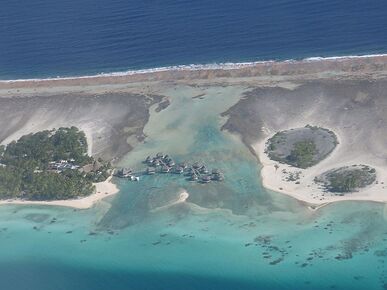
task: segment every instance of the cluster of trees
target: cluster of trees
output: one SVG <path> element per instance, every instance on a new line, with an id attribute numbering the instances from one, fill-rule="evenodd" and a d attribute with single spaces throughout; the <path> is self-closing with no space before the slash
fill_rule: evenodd
<path id="1" fill-rule="evenodd" d="M 104 181 L 109 176 L 110 168 L 110 163 L 103 163 L 101 159 L 97 170 L 91 170 L 87 173 L 81 170 L 71 169 L 67 169 L 60 172 L 49 170 L 49 163 L 53 161 L 66 160 L 71 160 L 75 164 L 81 166 L 88 164 L 94 164 L 98 161 L 87 155 L 87 141 L 84 132 L 80 131 L 75 127 L 70 128 L 59 128 L 58 130 L 44 131 L 23 136 L 17 141 L 13 141 L 5 147 L 0 147 L 0 198 L 21 198 L 31 200 L 45 200 L 68 199 L 76 197 L 89 195 L 95 191 L 94 182 Z"/>
<path id="2" fill-rule="evenodd" d="M 332 172 L 327 175 L 327 182 L 324 184 L 329 191 L 343 193 L 356 191 L 358 188 L 362 188 L 373 183 L 375 181 L 376 177 L 375 169 L 367 166 L 364 166 L 360 168 L 353 168 L 340 170 L 336 170 Z"/>
<path id="3" fill-rule="evenodd" d="M 93 161 L 93 158 L 87 155 L 87 141 L 84 132 L 80 131 L 75 127 L 69 128 L 61 128 L 49 131 L 47 130 L 23 136 L 17 141 L 13 141 L 4 148 L 1 159 L 1 163 L 8 165 L 14 165 L 18 166 L 23 164 L 32 163 L 40 169 L 47 169 L 48 165 L 50 161 L 67 160 L 73 159 L 75 164 L 82 165 L 88 164 Z"/>
<path id="4" fill-rule="evenodd" d="M 297 167 L 302 168 L 306 168 L 313 165 L 315 162 L 315 155 L 317 154 L 317 150 L 316 146 L 314 142 L 309 140 L 305 140 L 305 141 L 296 142 L 293 147 L 293 148 L 290 153 L 287 157 L 287 161 L 291 164 Z"/>
<path id="5" fill-rule="evenodd" d="M 336 174 L 332 176 L 331 176 L 329 180 L 329 184 L 327 186 L 330 192 L 349 192 L 353 191 L 358 187 L 360 186 L 360 179 L 356 176 L 353 174 L 344 175 L 340 174 Z"/>

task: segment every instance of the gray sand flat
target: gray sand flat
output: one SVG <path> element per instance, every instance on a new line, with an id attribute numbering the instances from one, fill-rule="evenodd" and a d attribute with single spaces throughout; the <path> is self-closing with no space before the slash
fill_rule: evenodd
<path id="1" fill-rule="evenodd" d="M 149 108 L 154 104 L 161 106 L 160 110 L 169 105 L 165 103 L 159 104 L 164 100 L 163 96 L 122 93 L 86 94 L 80 93 L 76 94 L 70 94 L 46 96 L 0 98 L 0 143 L 12 136 L 22 135 L 38 131 L 61 127 L 75 126 L 91 134 L 93 141 L 92 154 L 107 160 L 118 159 L 133 148 L 136 144 L 144 139 L 143 129 L 149 118 Z"/>
<path id="2" fill-rule="evenodd" d="M 338 156 L 345 162 L 355 159 L 360 155 L 366 160 L 371 160 L 381 166 L 387 166 L 387 136 L 386 132 L 387 124 L 387 80 L 320 80 L 300 82 L 298 87 L 291 89 L 276 87 L 253 88 L 247 92 L 241 100 L 222 115 L 230 117 L 222 128 L 240 135 L 245 143 L 250 146 L 268 136 L 263 127 L 273 132 L 277 132 L 290 127 L 288 126 L 299 127 L 309 123 L 334 130 L 343 144 L 337 147 L 345 148 L 344 155 Z"/>
<path id="3" fill-rule="evenodd" d="M 328 156 L 327 155 L 333 151 L 337 143 L 337 139 L 334 133 L 328 129 L 309 126 L 288 130 L 279 132 L 269 139 L 267 143 L 266 152 L 272 160 L 274 160 L 298 167 L 296 163 L 289 160 L 288 156 L 290 156 L 295 144 L 299 142 L 312 142 L 315 146 L 315 154 L 313 154 L 313 159 L 308 167 L 316 164 Z"/>

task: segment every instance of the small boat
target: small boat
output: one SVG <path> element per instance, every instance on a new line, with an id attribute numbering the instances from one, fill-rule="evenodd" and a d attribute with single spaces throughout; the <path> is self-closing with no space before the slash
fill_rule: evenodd
<path id="1" fill-rule="evenodd" d="M 151 167 L 148 167 L 146 171 L 146 172 L 148 175 L 152 175 L 156 173 L 155 168 Z"/>

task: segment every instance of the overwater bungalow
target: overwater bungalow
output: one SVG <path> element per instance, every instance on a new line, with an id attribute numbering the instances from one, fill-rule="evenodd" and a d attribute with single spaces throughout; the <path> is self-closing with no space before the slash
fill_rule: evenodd
<path id="1" fill-rule="evenodd" d="M 188 163 L 182 162 L 178 164 L 180 165 L 179 166 L 183 168 L 184 169 L 186 169 L 188 165 L 186 164 Z"/>
<path id="2" fill-rule="evenodd" d="M 217 169 L 213 169 L 212 171 L 212 175 L 211 176 L 212 180 L 219 181 L 223 181 L 224 179 L 223 173 Z"/>
<path id="3" fill-rule="evenodd" d="M 211 179 L 215 181 L 223 181 L 224 179 L 224 178 L 223 174 L 212 174 Z"/>
<path id="4" fill-rule="evenodd" d="M 184 170 L 182 167 L 178 166 L 176 166 L 174 170 L 174 172 L 178 174 L 181 174 L 185 171 Z"/>
<path id="5" fill-rule="evenodd" d="M 196 162 L 191 166 L 195 169 L 197 169 L 201 167 L 201 165 L 197 162 Z"/>
<path id="6" fill-rule="evenodd" d="M 196 174 L 192 174 L 190 180 L 193 181 L 197 181 L 198 180 L 198 176 Z"/>
<path id="7" fill-rule="evenodd" d="M 127 178 L 131 177 L 132 171 L 131 169 L 127 168 L 122 168 L 117 171 L 116 176 L 120 178 Z"/>
<path id="8" fill-rule="evenodd" d="M 149 163 L 148 164 L 152 162 L 153 159 L 149 156 L 147 156 L 146 160 L 145 158 L 145 163 Z"/>
<path id="9" fill-rule="evenodd" d="M 162 165 L 161 171 L 162 173 L 166 173 L 170 172 L 170 167 L 169 167 L 165 165 L 163 167 Z"/>
<path id="10" fill-rule="evenodd" d="M 145 159 L 144 163 L 148 164 L 149 167 L 146 169 L 145 173 L 151 175 L 158 173 L 167 173 L 171 172 L 175 174 L 183 174 L 188 177 L 188 180 L 195 181 L 202 183 L 208 183 L 212 181 L 220 181 L 224 179 L 223 175 L 218 169 L 214 169 L 210 172 L 207 168 L 206 165 L 200 162 L 195 162 L 191 165 L 186 163 L 187 162 L 182 162 L 176 165 L 173 159 L 169 155 L 158 152 L 155 157 L 149 156 Z"/>

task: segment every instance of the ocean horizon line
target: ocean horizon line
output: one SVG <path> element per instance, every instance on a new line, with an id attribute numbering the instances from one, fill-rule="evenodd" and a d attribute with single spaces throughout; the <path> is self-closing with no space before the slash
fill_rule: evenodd
<path id="1" fill-rule="evenodd" d="M 314 62 L 336 60 L 358 59 L 367 58 L 382 57 L 387 56 L 387 52 L 382 54 L 349 55 L 343 56 L 335 56 L 323 57 L 319 56 L 297 59 L 275 60 L 266 60 L 247 62 L 224 62 L 218 63 L 196 64 L 187 64 L 157 67 L 153 68 L 129 70 L 124 71 L 110 72 L 108 73 L 102 72 L 94 74 L 79 76 L 59 76 L 42 78 L 10 79 L 11 80 L 4 79 L 0 79 L 0 83 L 32 82 L 48 81 L 55 80 L 65 80 L 90 79 L 100 77 L 113 77 L 128 76 L 142 74 L 148 74 L 171 71 L 188 71 L 211 70 L 234 70 L 244 68 L 253 67 L 260 64 L 283 63 L 291 63 Z"/>

